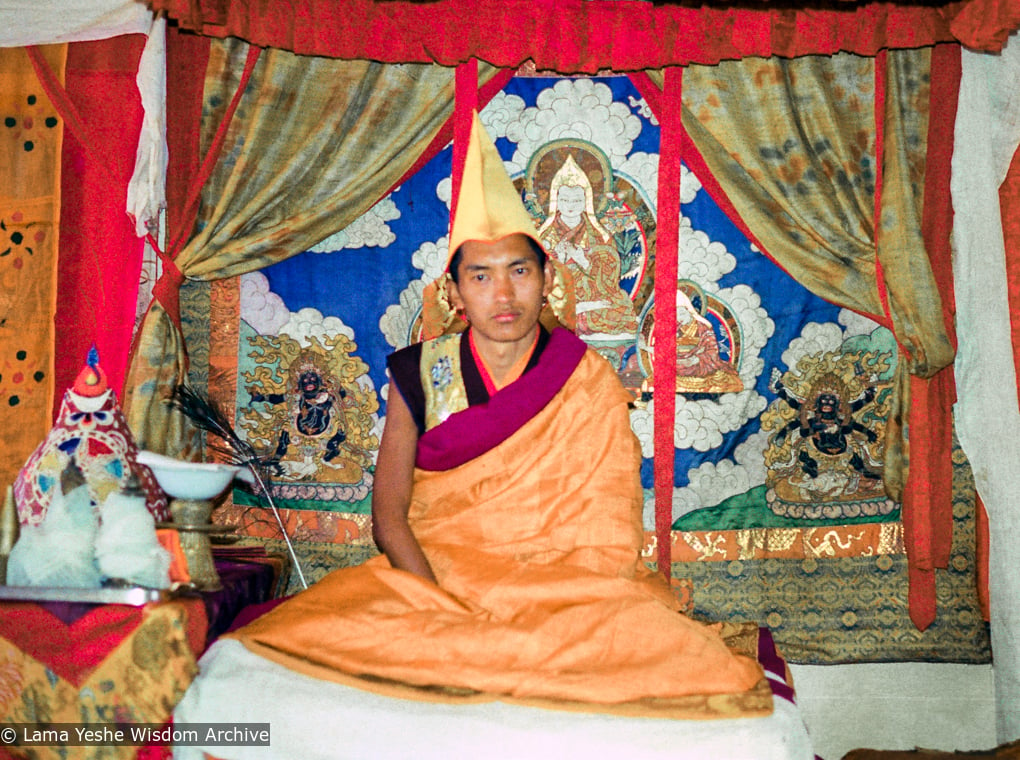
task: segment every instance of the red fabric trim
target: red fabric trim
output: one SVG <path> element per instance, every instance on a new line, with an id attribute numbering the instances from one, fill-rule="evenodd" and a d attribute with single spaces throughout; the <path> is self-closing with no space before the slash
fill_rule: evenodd
<path id="1" fill-rule="evenodd" d="M 184 275 L 171 258 L 159 248 L 157 243 L 150 234 L 147 239 L 159 258 L 162 269 L 159 277 L 153 287 L 152 296 L 154 300 L 160 303 L 178 331 L 181 331 L 180 300 L 180 289 L 184 280 Z"/>
<path id="2" fill-rule="evenodd" d="M 678 265 L 682 128 L 682 69 L 668 68 L 665 72 L 660 123 L 660 148 L 654 293 L 655 303 L 653 374 L 654 396 L 653 427 L 653 472 L 659 571 L 668 579 L 671 575 L 672 553 L 672 505 L 675 480 L 675 447 L 674 438 L 676 398 L 676 296 Z"/>
<path id="3" fill-rule="evenodd" d="M 78 139 L 87 149 L 95 144 L 90 131 L 64 86 L 50 67 L 37 46 L 28 46 L 25 50 L 42 87 L 64 121 L 66 129 Z"/>
<path id="4" fill-rule="evenodd" d="M 937 45 L 932 52 L 931 75 L 931 102 L 938 106 L 930 110 L 925 191 L 922 229 L 932 271 L 942 300 L 943 320 L 950 341 L 956 346 L 955 319 L 955 304 L 951 238 L 953 222 L 952 201 L 948 185 L 943 178 L 950 176 L 955 128 L 955 119 L 961 73 L 961 52 L 958 44 Z M 956 399 L 955 377 L 948 367 L 929 381 L 929 405 L 926 413 L 933 423 L 933 434 L 926 442 L 928 450 L 929 476 L 939 489 L 933 492 L 932 517 L 934 531 L 933 544 L 934 567 L 947 568 L 952 550 L 953 516 L 952 495 L 952 407 Z"/>
<path id="5" fill-rule="evenodd" d="M 1005 251 L 1005 259 L 1007 282 L 1007 293 L 1010 315 L 1011 338 L 1014 355 L 1014 364 L 1018 385 L 1018 392 L 1020 392 L 1020 150 L 1013 155 L 1008 171 L 999 189 L 1000 212 Z"/>
<path id="6" fill-rule="evenodd" d="M 455 78 L 455 101 L 453 121 L 454 136 L 451 177 L 452 181 L 450 220 L 451 233 L 459 201 L 459 196 L 473 121 L 473 116 L 478 107 L 478 70 L 477 59 L 473 59 L 457 67 Z M 451 257 L 455 251 L 449 251 Z"/>
<path id="7" fill-rule="evenodd" d="M 215 37 L 237 36 L 258 45 L 322 56 L 390 62 L 437 62 L 451 67 L 476 57 L 503 68 L 513 68 L 530 59 L 541 69 L 567 73 L 595 73 L 600 70 L 633 71 L 754 56 L 828 54 L 844 51 L 870 56 L 882 49 L 919 47 L 954 39 L 951 24 L 966 6 L 978 8 L 967 17 L 980 23 L 980 8 L 995 0 L 970 0 L 942 8 L 891 2 L 833 3 L 823 8 L 778 8 L 763 2 L 759 8 L 732 8 L 727 4 L 691 6 L 668 3 L 621 3 L 598 0 L 439 0 L 425 3 L 366 0 L 293 0 L 287 3 L 264 0 L 152 0 L 151 7 L 164 11 L 182 27 Z M 994 34 L 988 43 L 999 51 L 1003 43 Z"/>
<path id="8" fill-rule="evenodd" d="M 955 322 L 955 302 L 951 240 L 953 225 L 953 210 L 950 189 L 945 179 L 950 175 L 955 131 L 955 122 L 962 69 L 960 46 L 955 44 L 936 45 L 932 50 L 930 70 L 931 103 L 937 106 L 929 110 L 929 127 L 927 139 L 926 173 L 922 230 L 932 269 L 941 298 L 945 328 L 955 348 L 956 343 Z"/>
<path id="9" fill-rule="evenodd" d="M 192 178 L 183 208 L 184 219 L 190 219 L 190 224 L 178 231 L 177 237 L 173 239 L 168 252 L 174 259 L 188 240 L 197 212 L 202 188 L 210 176 L 216 164 L 232 118 L 240 102 L 261 52 L 260 48 L 251 45 L 248 51 L 244 68 L 237 88 L 224 114 L 223 120 L 218 127 L 205 157 L 196 175 Z"/>
<path id="10" fill-rule="evenodd" d="M 903 497 L 904 540 L 910 569 L 910 615 L 918 630 L 925 630 L 934 620 L 937 612 L 934 568 L 948 568 L 952 547 L 952 406 L 956 399 L 955 378 L 948 367 L 929 379 L 911 377 L 911 404 L 909 421 L 910 467 Z M 922 227 L 925 245 L 942 302 L 943 316 L 948 335 L 955 346 L 954 308 L 951 239 L 953 213 L 949 188 L 944 178 L 950 174 L 956 109 L 961 71 L 960 48 L 956 45 L 939 45 L 932 52 L 930 102 L 939 106 L 930 110 Z"/>
<path id="11" fill-rule="evenodd" d="M 972 2 L 956 3 L 949 7 L 947 17 L 951 19 L 950 28 L 954 38 L 970 48 L 978 50 L 996 51 L 1001 50 L 1010 34 L 1020 26 L 1020 5 L 1014 0 L 976 0 Z"/>
<path id="12" fill-rule="evenodd" d="M 78 686 L 108 655 L 116 646 L 133 632 L 142 621 L 143 608 L 123 605 L 103 605 L 95 608 L 69 625 L 41 606 L 30 603 L 5 603 L 0 609 L 0 629 L 4 638 L 16 645 L 18 649 L 49 667 L 53 672 Z"/>
<path id="13" fill-rule="evenodd" d="M 35 47 L 27 50 L 40 81 L 64 122 L 65 128 L 61 160 L 61 200 L 55 324 L 54 386 L 57 390 L 52 411 L 55 420 L 61 401 L 60 389 L 70 387 L 94 344 L 111 387 L 122 396 L 135 317 L 135 305 L 144 246 L 126 212 L 127 186 L 132 175 L 143 110 L 135 79 L 137 66 L 145 40 L 143 35 L 127 35 L 96 41 L 69 44 L 63 86 Z"/>
<path id="14" fill-rule="evenodd" d="M 188 199 L 192 182 L 200 174 L 201 158 L 200 142 L 202 113 L 204 102 L 204 85 L 210 50 L 210 39 L 184 32 L 170 24 L 167 29 L 167 69 L 177 74 L 167 78 L 167 126 L 168 160 L 166 189 L 167 205 L 167 240 L 185 240 L 193 229 L 198 207 L 188 207 Z M 176 281 L 163 278 L 174 277 L 172 271 L 179 271 L 172 259 L 163 252 L 155 240 L 150 240 L 153 249 L 158 252 L 163 269 L 163 275 L 153 288 L 153 297 L 166 307 L 169 303 L 168 314 L 179 331 L 180 324 L 179 289 L 184 277 Z M 131 349 L 132 357 L 138 348 L 137 339 L 141 334 L 140 330 L 135 336 Z"/>
<path id="15" fill-rule="evenodd" d="M 452 415 L 443 423 L 427 431 L 419 437 L 416 462 L 416 466 L 429 471 L 448 470 L 472 460 L 503 442 L 549 403 L 574 371 L 587 350 L 586 344 L 565 328 L 555 328 L 537 364 L 514 383 L 506 387 L 490 398 L 487 403 L 470 407 Z"/>
<path id="16" fill-rule="evenodd" d="M 167 176 L 167 239 L 176 240 L 189 234 L 194 223 L 194 212 L 188 214 L 186 208 L 190 185 L 199 172 L 201 162 L 200 139 L 205 75 L 210 51 L 210 39 L 186 33 L 171 25 L 167 30 L 167 69 L 176 73 L 167 79 L 167 138 L 169 153 Z"/>

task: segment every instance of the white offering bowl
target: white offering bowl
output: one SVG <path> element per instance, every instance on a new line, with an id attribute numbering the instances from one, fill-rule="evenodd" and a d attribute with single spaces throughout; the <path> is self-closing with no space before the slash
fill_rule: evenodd
<path id="1" fill-rule="evenodd" d="M 210 540 L 210 532 L 216 528 L 210 522 L 214 499 L 226 489 L 236 477 L 252 482 L 250 470 L 239 465 L 188 462 L 145 450 L 137 453 L 137 462 L 150 468 L 161 488 L 171 499 L 170 506 L 173 522 L 164 526 L 177 528 L 181 548 L 187 560 L 190 580 L 199 590 L 214 591 L 223 587 L 215 566 Z"/>
<path id="2" fill-rule="evenodd" d="M 137 456 L 138 463 L 148 466 L 152 471 L 159 485 L 168 496 L 175 499 L 202 500 L 213 499 L 224 491 L 243 469 L 241 466 L 216 463 L 190 462 L 176 459 L 143 449 Z"/>

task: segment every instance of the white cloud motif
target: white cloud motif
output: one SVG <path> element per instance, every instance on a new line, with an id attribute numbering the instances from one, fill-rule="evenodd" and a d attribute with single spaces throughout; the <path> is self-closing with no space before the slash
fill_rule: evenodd
<path id="1" fill-rule="evenodd" d="M 279 334 L 285 334 L 296 340 L 303 346 L 310 346 L 312 337 L 319 339 L 320 344 L 324 344 L 326 338 L 341 334 L 353 340 L 355 332 L 343 322 L 340 318 L 331 316 L 323 316 L 319 310 L 310 307 L 306 307 L 292 313 L 287 323 L 279 330 Z"/>
<path id="2" fill-rule="evenodd" d="M 446 176 L 437 183 L 436 190 L 437 197 L 450 209 L 452 204 L 452 179 L 448 176 Z"/>
<path id="3" fill-rule="evenodd" d="M 253 272 L 240 276 L 240 317 L 259 334 L 268 335 L 278 334 L 281 327 L 287 323 L 290 318 L 290 312 L 281 297 L 270 290 L 268 279 L 262 272 Z"/>
<path id="4" fill-rule="evenodd" d="M 525 108 L 525 102 L 521 97 L 500 91 L 492 98 L 479 115 L 482 122 L 486 128 L 493 140 L 506 136 L 509 125 L 519 121 Z"/>
<path id="5" fill-rule="evenodd" d="M 673 521 L 694 510 L 714 506 L 728 498 L 740 494 L 765 483 L 766 471 L 764 460 L 764 452 L 767 446 L 768 434 L 759 430 L 736 447 L 733 459 L 724 459 L 715 463 L 707 462 L 688 472 L 689 486 L 674 489 L 673 502 Z"/>
<path id="6" fill-rule="evenodd" d="M 758 416 L 767 406 L 765 399 L 754 390 L 745 390 L 737 393 L 723 394 L 716 399 L 688 399 L 681 395 L 677 396 L 676 411 L 676 425 L 674 431 L 674 445 L 680 449 L 692 448 L 703 453 L 722 445 L 724 434 L 737 430 L 749 420 Z"/>
<path id="7" fill-rule="evenodd" d="M 335 233 L 308 250 L 318 253 L 328 253 L 346 249 L 355 249 L 365 247 L 388 247 L 396 238 L 387 222 L 400 218 L 400 210 L 388 195 L 345 228 Z"/>
<path id="8" fill-rule="evenodd" d="M 707 234 L 700 230 L 693 229 L 691 219 L 682 216 L 679 234 L 678 267 L 678 278 L 689 279 L 702 285 L 714 282 L 735 269 L 737 259 L 728 251 L 723 243 L 711 240 Z"/>
<path id="9" fill-rule="evenodd" d="M 837 319 L 840 324 L 844 326 L 844 338 L 848 338 L 856 335 L 870 335 L 880 325 L 871 319 L 860 314 L 852 310 L 844 308 L 840 310 Z"/>
<path id="10" fill-rule="evenodd" d="M 641 119 L 632 112 L 626 104 L 615 101 L 608 85 L 588 79 L 563 80 L 538 93 L 535 106 L 524 109 L 517 120 L 506 123 L 506 137 L 518 145 L 508 168 L 511 176 L 523 173 L 529 159 L 545 143 L 558 139 L 575 138 L 593 143 L 605 152 L 614 168 L 625 160 L 632 148 L 634 139 L 640 134 L 642 126 Z"/>
<path id="11" fill-rule="evenodd" d="M 622 162 L 619 167 L 614 167 L 616 176 L 626 178 L 636 187 L 642 191 L 644 197 L 652 209 L 656 209 L 657 199 L 657 181 L 659 158 L 658 154 L 642 152 L 635 152 Z"/>
<path id="12" fill-rule="evenodd" d="M 808 322 L 802 330 L 800 337 L 793 339 L 781 356 L 781 360 L 788 368 L 793 369 L 802 357 L 820 355 L 828 351 L 837 351 L 844 340 L 844 335 L 839 325 L 832 323 L 824 323 Z"/>
<path id="13" fill-rule="evenodd" d="M 650 123 L 657 126 L 659 123 L 654 113 L 645 98 L 636 98 L 632 95 L 628 95 L 628 104 L 637 111 L 642 116 L 648 119 Z"/>
<path id="14" fill-rule="evenodd" d="M 400 295 L 398 303 L 388 306 L 385 312 L 380 318 L 379 327 L 388 344 L 395 349 L 402 348 L 409 345 L 411 329 L 414 321 L 421 309 L 423 300 L 422 293 L 425 286 L 424 279 L 410 281 Z"/>
<path id="15" fill-rule="evenodd" d="M 643 458 L 652 458 L 654 451 L 654 398 L 643 408 L 634 408 L 629 411 L 631 429 L 639 441 Z"/>
<path id="16" fill-rule="evenodd" d="M 412 265 L 416 268 L 423 271 L 422 279 L 426 282 L 431 282 L 442 274 L 446 269 L 449 247 L 449 237 L 445 235 L 435 242 L 425 241 L 412 255 Z"/>
<path id="17" fill-rule="evenodd" d="M 760 353 L 774 333 L 775 323 L 761 305 L 760 296 L 746 284 L 738 284 L 730 288 L 719 289 L 705 288 L 714 293 L 727 304 L 736 316 L 742 332 L 742 350 L 740 361 L 739 373 L 746 386 L 752 386 L 760 375 L 764 368 L 764 360 L 760 357 Z"/>

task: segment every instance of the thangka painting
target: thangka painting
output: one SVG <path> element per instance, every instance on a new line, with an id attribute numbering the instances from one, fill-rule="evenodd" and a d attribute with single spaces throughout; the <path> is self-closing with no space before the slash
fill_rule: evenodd
<path id="1" fill-rule="evenodd" d="M 480 113 L 550 255 L 565 264 L 576 288 L 579 336 L 613 365 L 633 399 L 630 422 L 642 446 L 649 561 L 655 558 L 652 486 L 653 408 L 659 393 L 676 396 L 673 570 L 689 608 L 708 617 L 767 618 L 793 661 L 915 658 L 981 661 L 988 657 L 986 637 L 968 581 L 973 582 L 973 491 L 964 462 L 960 463 L 958 581 L 934 625 L 923 635 L 912 628 L 906 609 L 906 569 L 899 504 L 886 496 L 883 479 L 884 440 L 897 358 L 895 340 L 887 328 L 812 295 L 750 243 L 685 166 L 682 170 L 680 240 L 677 288 L 676 388 L 655 388 L 652 375 L 659 126 L 639 92 L 626 76 L 571 78 L 517 75 Z M 270 268 L 213 286 L 209 338 L 210 392 L 235 407 L 237 427 L 278 465 L 274 494 L 286 513 L 288 529 L 305 553 L 328 568 L 330 547 L 343 562 L 373 552 L 369 519 L 374 467 L 390 389 L 385 368 L 386 355 L 420 338 L 422 288 L 441 273 L 447 258 L 451 154 L 449 147 L 354 223 L 309 250 Z M 221 516 L 251 536 L 274 537 L 276 529 L 251 497 L 238 489 Z M 804 643 L 806 629 L 825 647 Z M 870 587 L 866 599 L 847 589 Z"/>

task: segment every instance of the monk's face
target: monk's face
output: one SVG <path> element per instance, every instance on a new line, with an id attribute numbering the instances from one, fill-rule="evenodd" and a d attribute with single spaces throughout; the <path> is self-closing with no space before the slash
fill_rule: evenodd
<path id="1" fill-rule="evenodd" d="M 530 343 L 535 334 L 544 298 L 551 290 L 553 282 L 551 267 L 540 266 L 537 255 L 523 234 L 514 234 L 494 242 L 468 241 L 462 244 L 458 273 L 458 284 L 450 283 L 450 297 L 456 309 L 462 309 L 474 332 L 476 344 L 486 341 L 501 343 Z"/>

